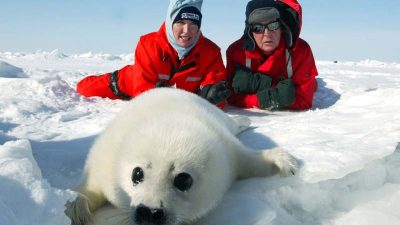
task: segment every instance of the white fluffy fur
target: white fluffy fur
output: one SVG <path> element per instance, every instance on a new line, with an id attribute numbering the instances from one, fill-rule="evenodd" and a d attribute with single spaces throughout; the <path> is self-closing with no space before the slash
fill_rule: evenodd
<path id="1" fill-rule="evenodd" d="M 278 149 L 257 152 L 248 150 L 235 136 L 249 126 L 249 119 L 241 117 L 232 119 L 219 109 L 196 95 L 181 90 L 169 88 L 159 88 L 144 93 L 132 101 L 127 109 L 121 112 L 98 138 L 89 153 L 85 167 L 84 179 L 78 191 L 80 193 L 75 201 L 66 203 L 66 213 L 71 219 L 74 225 L 88 224 L 93 218 L 93 214 L 108 201 L 115 207 L 113 217 L 93 220 L 95 224 L 136 224 L 134 217 L 136 206 L 143 205 L 153 208 L 162 208 L 165 212 L 167 219 L 164 225 L 172 225 L 192 222 L 198 218 L 203 216 L 217 205 L 234 180 L 256 176 L 268 176 L 278 172 L 285 177 L 295 172 L 295 159 L 288 154 Z M 174 176 L 183 172 L 190 174 L 193 178 L 192 188 L 185 192 L 178 191 L 173 185 Z M 144 181 L 136 185 L 132 183 L 131 177 L 132 171 L 135 167 L 141 167 L 144 172 Z"/>

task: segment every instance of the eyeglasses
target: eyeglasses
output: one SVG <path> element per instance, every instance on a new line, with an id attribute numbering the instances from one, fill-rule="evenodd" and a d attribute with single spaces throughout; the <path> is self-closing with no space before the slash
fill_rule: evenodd
<path id="1" fill-rule="evenodd" d="M 275 21 L 267 24 L 251 24 L 250 27 L 250 31 L 256 33 L 264 33 L 265 29 L 268 29 L 270 31 L 274 31 L 280 28 L 280 23 L 279 21 Z"/>

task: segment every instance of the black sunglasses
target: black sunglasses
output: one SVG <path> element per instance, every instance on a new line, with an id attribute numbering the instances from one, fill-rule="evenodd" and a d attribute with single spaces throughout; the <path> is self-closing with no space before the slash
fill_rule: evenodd
<path id="1" fill-rule="evenodd" d="M 265 29 L 269 29 L 267 30 L 272 31 L 279 29 L 280 27 L 280 23 L 279 21 L 275 21 L 267 24 L 251 24 L 250 27 L 250 31 L 256 33 L 264 33 Z"/>

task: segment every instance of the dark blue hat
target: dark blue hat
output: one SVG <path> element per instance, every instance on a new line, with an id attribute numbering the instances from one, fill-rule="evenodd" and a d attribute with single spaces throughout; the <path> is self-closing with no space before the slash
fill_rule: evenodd
<path id="1" fill-rule="evenodd" d="M 195 7 L 189 6 L 191 7 L 185 7 L 180 10 L 175 18 L 174 17 L 173 23 L 176 23 L 177 21 L 184 20 L 190 20 L 197 24 L 200 29 L 201 24 L 202 16 L 201 12 Z"/>

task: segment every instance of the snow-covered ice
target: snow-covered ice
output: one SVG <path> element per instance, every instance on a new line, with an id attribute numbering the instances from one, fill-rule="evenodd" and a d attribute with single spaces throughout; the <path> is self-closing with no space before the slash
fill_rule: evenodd
<path id="1" fill-rule="evenodd" d="M 370 60 L 356 62 L 342 62 L 318 61 L 319 76 L 318 81 L 319 87 L 315 97 L 313 109 L 303 112 L 246 110 L 229 107 L 225 110 L 231 115 L 247 115 L 251 120 L 254 128 L 240 135 L 241 142 L 256 150 L 279 145 L 299 159 L 301 167 L 297 176 L 289 178 L 257 178 L 236 182 L 224 198 L 219 207 L 197 224 L 270 225 L 366 225 L 371 224 L 400 225 L 400 64 Z M 17 225 L 38 225 L 71 224 L 64 214 L 64 203 L 75 196 L 74 187 L 78 184 L 88 150 L 96 137 L 114 116 L 128 102 L 97 98 L 85 99 L 75 92 L 75 84 L 86 75 L 112 71 L 132 62 L 133 54 L 117 55 L 88 53 L 79 55 L 69 55 L 56 50 L 50 52 L 41 51 L 30 53 L 0 52 L 0 224 Z"/>

